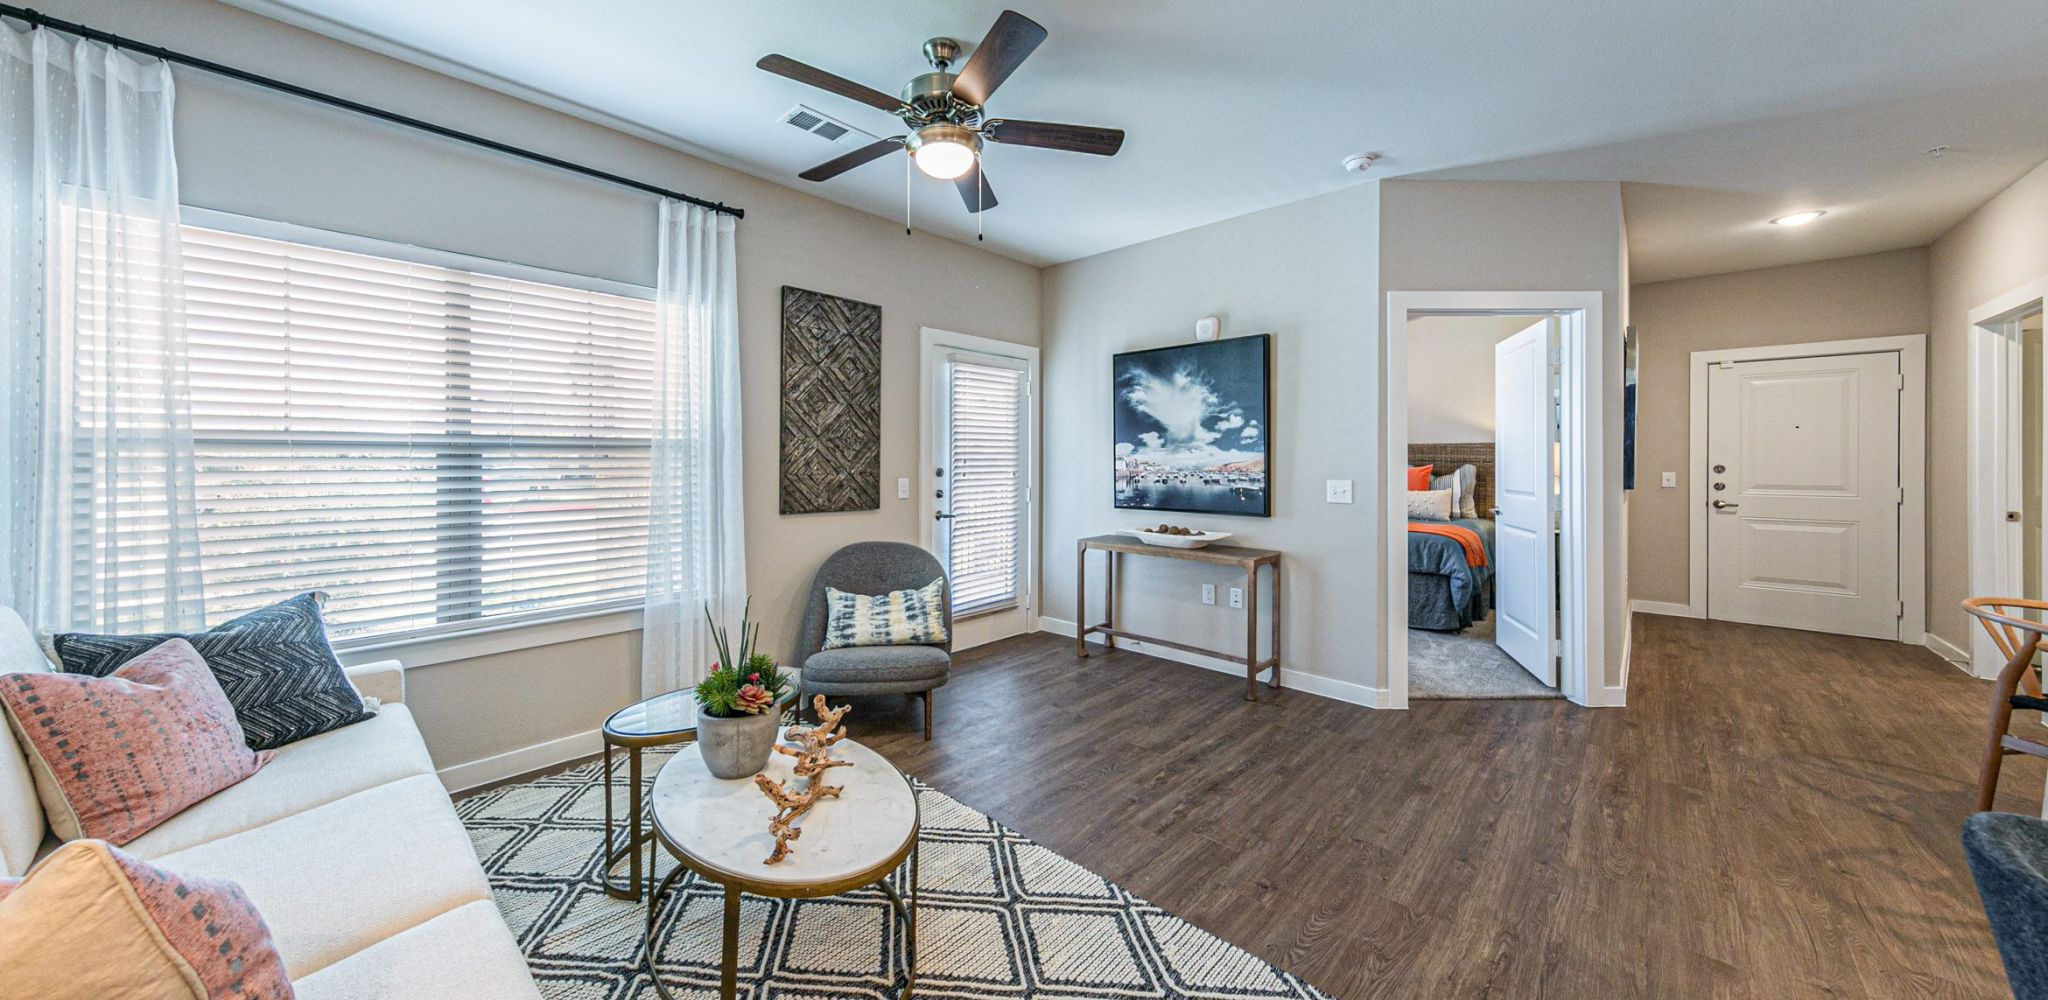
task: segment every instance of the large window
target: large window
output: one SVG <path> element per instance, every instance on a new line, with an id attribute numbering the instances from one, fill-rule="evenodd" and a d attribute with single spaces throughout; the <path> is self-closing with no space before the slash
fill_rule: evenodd
<path id="1" fill-rule="evenodd" d="M 650 297 L 600 289 L 587 279 L 529 274 L 395 247 L 370 254 L 190 225 L 183 234 L 202 563 L 209 621 L 236 614 L 303 590 L 327 590 L 329 631 L 338 639 L 468 626 L 634 603 L 644 589 L 655 308 Z"/>

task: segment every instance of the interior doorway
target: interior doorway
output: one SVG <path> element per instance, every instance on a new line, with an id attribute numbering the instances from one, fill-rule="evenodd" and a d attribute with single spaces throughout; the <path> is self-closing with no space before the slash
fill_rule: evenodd
<path id="1" fill-rule="evenodd" d="M 1032 507 L 1038 468 L 1037 447 L 1038 348 L 927 328 L 922 331 L 921 475 L 917 478 L 922 542 L 946 566 L 954 622 L 953 643 L 957 650 L 1036 630 L 1038 549 Z"/>
<path id="2" fill-rule="evenodd" d="M 2048 301 L 2048 276 L 1970 310 L 1969 433 L 1969 560 L 1970 594 L 2039 596 L 2048 590 L 2048 502 L 2043 497 L 2044 468 L 2048 468 L 2048 389 L 2048 352 L 2042 349 L 2042 316 Z M 1929 637 L 1929 645 L 1951 659 L 1966 659 L 1976 677 L 1995 677 L 2005 660 L 1987 636 L 1973 629 L 1968 650 L 1956 649 Z"/>
<path id="3" fill-rule="evenodd" d="M 1525 602 L 1517 617 L 1541 648 L 1526 669 L 1538 686 L 1553 676 L 1556 690 L 1580 705 L 1620 705 L 1625 685 L 1605 683 L 1610 612 L 1604 586 L 1607 539 L 1607 489 L 1616 485 L 1607 474 L 1605 406 L 1619 389 L 1620 351 L 1607 363 L 1599 292 L 1390 292 L 1383 358 L 1384 512 L 1382 539 L 1384 647 L 1388 707 L 1407 708 L 1412 695 L 1411 595 L 1430 583 L 1413 575 L 1408 555 L 1410 447 L 1433 444 L 1410 435 L 1411 350 L 1440 317 L 1514 317 L 1522 332 L 1536 328 L 1520 346 L 1495 356 L 1495 368 L 1517 363 L 1527 378 L 1514 381 L 1515 393 L 1494 392 L 1494 404 L 1515 409 L 1514 414 L 1495 413 L 1495 427 L 1507 436 L 1493 438 L 1495 493 L 1495 559 L 1501 553 L 1499 486 L 1510 485 L 1534 507 L 1514 521 L 1524 534 L 1517 595 Z M 1493 617 L 1499 635 L 1499 607 Z"/>
<path id="4" fill-rule="evenodd" d="M 1407 348 L 1409 498 L 1406 550 L 1408 576 L 1409 699 L 1422 700 L 1558 697 L 1558 597 L 1556 581 L 1560 420 L 1558 319 L 1554 316 L 1423 314 L 1410 317 Z"/>

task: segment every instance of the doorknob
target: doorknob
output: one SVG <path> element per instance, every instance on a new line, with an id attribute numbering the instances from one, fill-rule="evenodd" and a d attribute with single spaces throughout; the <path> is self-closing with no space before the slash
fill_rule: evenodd
<path id="1" fill-rule="evenodd" d="M 1712 502 L 1711 506 L 1716 510 L 1739 508 L 1739 504 L 1729 502 L 1724 500 L 1717 499 Z"/>

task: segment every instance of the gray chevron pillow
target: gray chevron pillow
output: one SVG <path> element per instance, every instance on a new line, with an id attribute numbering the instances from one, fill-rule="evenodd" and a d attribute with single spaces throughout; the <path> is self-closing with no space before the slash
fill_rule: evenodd
<path id="1" fill-rule="evenodd" d="M 328 641 L 320 613 L 326 594 L 313 591 L 270 605 L 198 633 L 121 636 L 63 632 L 50 637 L 49 646 L 65 672 L 104 677 L 151 648 L 175 638 L 186 638 L 205 660 L 232 705 L 251 749 L 266 750 L 368 719 L 374 714 L 349 682 Z"/>

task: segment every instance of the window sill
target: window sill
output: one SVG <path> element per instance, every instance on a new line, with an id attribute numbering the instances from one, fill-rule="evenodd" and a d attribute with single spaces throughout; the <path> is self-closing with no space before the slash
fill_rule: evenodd
<path id="1" fill-rule="evenodd" d="M 504 653 L 642 629 L 643 611 L 636 607 L 598 611 L 542 620 L 502 624 L 458 632 L 336 646 L 336 655 L 345 667 L 396 658 L 408 669 Z"/>

